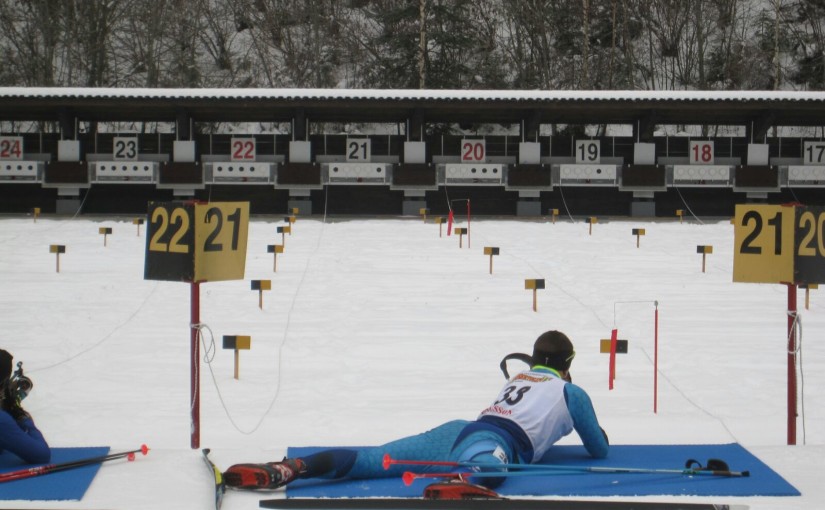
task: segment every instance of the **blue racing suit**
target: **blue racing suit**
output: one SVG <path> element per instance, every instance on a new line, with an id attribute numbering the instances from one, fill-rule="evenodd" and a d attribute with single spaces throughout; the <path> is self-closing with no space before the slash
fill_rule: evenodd
<path id="1" fill-rule="evenodd" d="M 31 464 L 44 464 L 50 461 L 51 453 L 50 449 L 42 434 L 35 425 L 31 417 L 27 416 L 16 421 L 6 410 L 0 410 L 0 453 L 7 450 L 19 457 L 25 462 Z"/>
<path id="2" fill-rule="evenodd" d="M 548 443 L 535 431 L 532 438 L 519 423 L 507 417 L 514 414 L 507 412 L 520 405 L 542 406 L 543 402 L 528 403 L 526 396 L 530 391 L 517 388 L 513 381 L 541 382 L 559 385 L 563 383 L 558 372 L 548 367 L 534 367 L 530 370 L 514 376 L 502 392 L 503 398 L 499 399 L 475 421 L 458 420 L 450 421 L 424 433 L 403 438 L 380 446 L 325 450 L 302 458 L 307 469 L 300 477 L 345 478 L 358 479 L 388 477 L 400 477 L 410 466 L 394 465 L 385 471 L 382 458 L 387 454 L 394 458 L 407 460 L 495 462 L 504 463 L 527 463 L 538 462 L 545 451 L 535 451 L 535 444 Z M 590 398 L 583 389 L 571 383 L 565 383 L 554 390 L 563 395 L 563 404 L 551 414 L 563 415 L 554 429 L 560 437 L 572 431 L 564 425 L 568 422 L 578 434 L 588 452 L 595 458 L 605 458 L 609 448 L 607 437 L 599 425 Z M 419 472 L 448 472 L 454 469 L 448 466 L 424 466 L 416 467 Z M 481 482 L 489 486 L 501 484 L 502 478 L 482 478 Z M 486 413 L 494 407 L 496 412 Z M 536 389 L 531 394 L 540 394 Z M 535 430 L 541 429 L 540 423 Z"/>

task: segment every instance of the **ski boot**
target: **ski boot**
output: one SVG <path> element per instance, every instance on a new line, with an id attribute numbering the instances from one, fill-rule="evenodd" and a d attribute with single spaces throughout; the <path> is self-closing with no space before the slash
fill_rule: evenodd
<path id="1" fill-rule="evenodd" d="M 286 485 L 307 471 L 303 461 L 299 459 L 285 459 L 279 462 L 256 464 L 237 464 L 229 467 L 223 474 L 223 478 L 227 486 L 238 489 L 259 490 L 270 490 L 279 488 Z"/>

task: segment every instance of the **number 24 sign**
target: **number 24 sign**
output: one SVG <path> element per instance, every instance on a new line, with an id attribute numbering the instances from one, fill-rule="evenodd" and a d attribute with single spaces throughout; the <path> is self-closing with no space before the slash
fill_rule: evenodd
<path id="1" fill-rule="evenodd" d="M 249 202 L 218 202 L 202 203 L 194 201 L 180 202 L 153 202 L 149 203 L 144 279 L 153 280 L 199 282 L 243 279 L 244 275 L 247 246 L 249 214 Z"/>
<path id="2" fill-rule="evenodd" d="M 733 280 L 737 282 L 768 283 L 825 283 L 825 207 L 810 207 L 786 205 L 748 205 L 736 205 L 734 238 L 735 242 Z"/>

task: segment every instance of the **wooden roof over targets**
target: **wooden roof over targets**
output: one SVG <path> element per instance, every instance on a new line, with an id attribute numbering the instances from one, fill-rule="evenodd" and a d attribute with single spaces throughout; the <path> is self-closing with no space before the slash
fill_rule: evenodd
<path id="1" fill-rule="evenodd" d="M 782 126 L 815 126 L 825 124 L 825 92 L 721 91 L 552 91 L 458 90 L 297 89 L 140 89 L 118 88 L 44 88 L 0 87 L 0 121 L 56 121 L 67 116 L 83 121 L 173 121 L 183 116 L 198 122 L 286 122 L 302 115 L 310 121 L 399 123 L 416 117 L 426 122 L 444 122 L 517 124 L 523 120 L 534 123 L 607 124 L 634 124 L 638 121 L 660 124 L 704 124 Z"/>

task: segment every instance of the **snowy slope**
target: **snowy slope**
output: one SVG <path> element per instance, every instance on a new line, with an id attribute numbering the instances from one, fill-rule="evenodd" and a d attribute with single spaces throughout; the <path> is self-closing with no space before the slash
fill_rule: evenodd
<path id="1" fill-rule="evenodd" d="M 741 443 L 801 490 L 801 498 L 753 498 L 732 501 L 756 509 L 815 509 L 825 498 L 821 457 L 825 454 L 825 348 L 817 340 L 825 331 L 825 303 L 817 290 L 811 293 L 811 310 L 804 310 L 804 292 L 800 292 L 804 418 L 798 421 L 798 446 L 786 447 L 786 289 L 778 285 L 732 283 L 733 229 L 728 221 L 694 222 L 600 219 L 591 236 L 584 222 L 478 218 L 471 223 L 471 238 L 439 237 L 439 225 L 419 219 L 298 218 L 274 274 L 266 245 L 281 242 L 274 219 L 256 218 L 251 221 L 245 280 L 202 284 L 201 313 L 209 362 L 201 362 L 201 442 L 220 464 L 279 459 L 287 446 L 376 444 L 429 428 L 449 419 L 474 417 L 497 392 L 503 381 L 497 363 L 509 352 L 528 352 L 535 337 L 548 328 L 566 331 L 578 348 L 571 374 L 589 392 L 613 444 Z M 190 448 L 189 285 L 143 280 L 145 230 L 139 235 L 130 218 L 32 218 L 0 217 L 0 344 L 22 361 L 36 388 L 24 403 L 53 446 L 108 445 L 115 451 L 150 445 L 150 455 L 135 462 L 104 465 L 82 502 L 1 502 L 0 508 L 209 509 L 210 481 L 198 453 Z M 608 360 L 598 346 L 615 326 L 630 343 L 630 353 L 618 358 L 615 390 L 608 390 Z M 233 379 L 233 353 L 221 349 L 222 335 L 251 335 L 253 348 L 240 354 L 240 380 Z M 659 311 L 658 413 L 653 413 L 654 301 Z M 256 508 L 261 495 L 230 492 L 225 499 L 226 510 Z M 523 280 L 544 277 L 548 288 L 538 291 L 538 312 Z M 272 279 L 272 291 L 264 293 L 262 311 L 250 279 Z M 714 246 L 704 274 L 696 245 Z M 66 244 L 58 274 L 49 244 Z M 500 247 L 491 276 L 483 246 Z M 647 229 L 638 249 L 631 228 Z M 98 227 L 113 227 L 105 248 Z"/>

